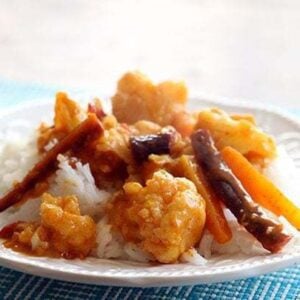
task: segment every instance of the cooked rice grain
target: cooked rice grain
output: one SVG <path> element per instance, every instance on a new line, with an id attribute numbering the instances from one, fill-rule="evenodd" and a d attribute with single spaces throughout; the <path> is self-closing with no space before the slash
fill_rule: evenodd
<path id="1" fill-rule="evenodd" d="M 111 193 L 103 190 L 99 190 L 95 184 L 94 176 L 92 176 L 89 164 L 83 165 L 81 162 L 77 161 L 74 169 L 69 163 L 68 158 L 60 154 L 58 157 L 59 164 L 59 168 L 56 173 L 56 176 L 54 180 L 54 183 L 51 188 L 52 193 L 57 196 L 63 196 L 74 195 L 78 198 L 81 211 L 82 214 L 86 214 L 94 217 L 103 214 L 103 209 L 105 204 L 111 197 Z"/>

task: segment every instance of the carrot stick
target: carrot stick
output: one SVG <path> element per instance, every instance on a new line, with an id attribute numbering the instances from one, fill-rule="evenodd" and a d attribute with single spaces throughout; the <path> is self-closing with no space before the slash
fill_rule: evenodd
<path id="1" fill-rule="evenodd" d="M 33 168 L 21 182 L 16 184 L 11 191 L 7 193 L 4 197 L 0 198 L 0 212 L 19 202 L 25 198 L 29 191 L 34 190 L 38 185 L 49 177 L 55 170 L 57 166 L 57 158 L 58 154 L 64 153 L 70 150 L 74 150 L 83 146 L 86 141 L 97 137 L 103 132 L 103 128 L 95 114 L 90 114 L 88 118 L 73 130 L 53 148 L 45 154 L 45 155 Z"/>
<path id="2" fill-rule="evenodd" d="M 251 164 L 241 153 L 230 147 L 225 147 L 221 152 L 223 158 L 234 174 L 241 182 L 244 187 L 254 200 L 258 203 L 278 216 L 280 215 L 284 216 L 287 220 L 299 230 L 300 228 L 300 209 L 289 199 L 267 178 L 254 168 Z"/>
<path id="3" fill-rule="evenodd" d="M 197 164 L 202 168 L 209 183 L 220 200 L 224 203 L 237 219 L 238 222 L 261 243 L 264 248 L 274 253 L 279 252 L 288 242 L 292 237 L 284 231 L 283 225 L 279 222 L 271 219 L 261 207 L 253 201 L 251 197 L 244 188 L 241 183 L 232 172 L 230 168 L 226 165 L 219 152 L 216 148 L 213 140 L 208 130 L 200 129 L 193 133 L 191 137 L 192 146 L 194 151 Z"/>
<path id="4" fill-rule="evenodd" d="M 204 199 L 206 203 L 206 224 L 207 228 L 211 233 L 214 237 L 216 241 L 223 244 L 231 240 L 232 234 L 230 228 L 224 215 L 223 210 L 221 206 L 221 202 L 217 199 L 206 182 L 201 170 L 196 168 L 188 157 L 184 155 L 182 155 L 179 160 L 179 164 L 181 168 L 182 174 L 181 175 L 187 178 L 192 181 L 195 185 L 199 193 Z"/>

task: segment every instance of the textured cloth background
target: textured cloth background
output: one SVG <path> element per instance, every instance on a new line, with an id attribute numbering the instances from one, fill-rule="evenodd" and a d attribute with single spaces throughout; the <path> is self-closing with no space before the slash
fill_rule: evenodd
<path id="1" fill-rule="evenodd" d="M 245 300 L 252 299 L 277 299 L 300 300 L 300 266 L 289 268 L 266 275 L 248 279 L 209 285 L 200 285 L 184 287 L 148 288 L 149 289 L 99 286 L 71 283 L 28 275 L 5 268 L 0 268 L 0 299 L 94 299 L 183 299 L 241 299 Z M 53 97 L 55 93 L 61 87 L 46 87 L 33 84 L 21 83 L 10 81 L 0 79 L 0 112 L 13 105 L 30 100 Z M 69 92 L 79 92 L 73 90 Z"/>

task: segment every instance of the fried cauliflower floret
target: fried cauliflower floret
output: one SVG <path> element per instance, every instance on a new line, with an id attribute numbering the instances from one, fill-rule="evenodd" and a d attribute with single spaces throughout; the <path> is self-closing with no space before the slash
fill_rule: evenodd
<path id="1" fill-rule="evenodd" d="M 255 125 L 255 121 L 249 117 L 235 116 L 231 117 L 223 111 L 216 108 L 201 111 L 198 115 L 198 120 L 196 125 L 196 129 L 200 128 L 209 130 L 215 141 L 217 148 L 221 149 L 226 146 L 230 146 L 234 148 L 250 159 L 260 159 L 271 158 L 276 155 L 276 145 L 272 137 L 263 132 Z"/>
<path id="2" fill-rule="evenodd" d="M 71 131 L 81 123 L 83 118 L 84 118 L 84 114 L 80 106 L 74 101 L 70 99 L 69 98 L 67 94 L 62 92 L 58 92 L 56 96 L 55 112 L 54 123 L 56 130 L 64 131 L 69 132 Z"/>
<path id="3" fill-rule="evenodd" d="M 77 257 L 86 257 L 95 245 L 96 237 L 96 226 L 92 218 L 88 216 L 81 216 L 78 201 L 75 196 L 59 197 L 56 198 L 44 193 L 40 211 L 41 217 L 41 225 L 49 231 L 51 237 L 50 239 L 50 243 L 52 247 L 61 253 L 65 253 Z"/>
<path id="4" fill-rule="evenodd" d="M 54 198 L 49 194 L 44 194 L 42 198 L 42 203 L 40 209 L 41 223 L 36 222 L 32 223 L 21 222 L 9 225 L 6 229 L 6 238 L 10 238 L 7 245 L 15 250 L 23 249 L 27 252 L 41 256 L 50 256 L 70 258 L 84 258 L 89 254 L 96 244 L 96 225 L 91 217 L 80 215 L 79 204 L 77 198 L 73 196 L 61 197 Z"/>
<path id="5" fill-rule="evenodd" d="M 187 100 L 187 88 L 183 82 L 175 82 L 169 81 L 163 82 L 157 85 L 153 84 L 146 76 L 138 72 L 132 72 L 126 74 L 119 80 L 118 85 L 117 92 L 112 99 L 113 111 L 119 122 L 124 122 L 130 124 L 132 124 L 140 120 L 147 120 L 157 123 L 162 126 L 173 125 L 178 131 L 184 135 L 188 135 L 194 126 L 195 122 L 193 117 L 185 111 L 185 107 Z"/>
<path id="6" fill-rule="evenodd" d="M 55 111 L 54 122 L 54 126 L 50 127 L 43 123 L 41 125 L 39 129 L 39 135 L 37 144 L 40 152 L 44 152 L 46 147 L 50 141 L 56 140 L 60 140 L 62 138 L 80 124 L 86 116 L 86 115 L 78 104 L 74 101 L 68 98 L 67 94 L 62 92 L 58 92 L 56 96 Z"/>
<path id="7" fill-rule="evenodd" d="M 97 144 L 97 151 L 102 153 L 107 152 L 113 152 L 125 162 L 130 163 L 131 161 L 131 153 L 129 147 L 129 140 L 130 132 L 128 126 L 119 123 L 114 116 L 110 115 L 103 119 L 103 125 L 105 130 L 102 136 L 98 139 Z"/>
<path id="8" fill-rule="evenodd" d="M 136 122 L 134 125 L 130 126 L 131 131 L 133 135 L 141 135 L 154 134 L 158 134 L 161 130 L 163 128 L 156 123 L 150 121 L 143 120 Z"/>
<path id="9" fill-rule="evenodd" d="M 132 163 L 133 160 L 129 146 L 130 131 L 127 125 L 118 123 L 115 117 L 110 115 L 103 117 L 102 122 L 104 129 L 105 129 L 102 135 L 96 140 L 85 147 L 84 151 L 80 151 L 75 155 L 84 163 L 89 163 L 92 173 L 98 187 L 103 189 L 112 188 L 121 188 L 123 184 L 123 180 L 128 176 L 126 168 L 128 164 Z"/>
<path id="10" fill-rule="evenodd" d="M 171 263 L 176 261 L 182 253 L 194 246 L 200 239 L 205 222 L 205 208 L 204 201 L 197 192 L 193 183 L 185 178 L 176 178 L 164 170 L 160 170 L 155 172 L 152 178 L 146 182 L 145 187 L 136 182 L 132 182 L 124 184 L 124 189 L 125 197 L 117 197 L 113 206 L 111 213 L 111 221 L 121 232 L 125 240 L 137 243 L 146 251 L 152 254 L 160 263 Z"/>

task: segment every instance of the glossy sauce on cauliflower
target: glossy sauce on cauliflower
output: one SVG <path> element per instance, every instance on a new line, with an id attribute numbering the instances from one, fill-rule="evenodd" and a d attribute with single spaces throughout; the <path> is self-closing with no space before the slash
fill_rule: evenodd
<path id="1" fill-rule="evenodd" d="M 195 245 L 200 239 L 205 222 L 205 206 L 204 201 L 198 193 L 193 183 L 185 178 L 177 178 L 163 170 L 156 171 L 152 178 L 147 181 L 145 187 L 136 182 L 129 182 L 124 185 L 124 194 L 119 194 L 116 198 L 110 210 L 110 221 L 116 228 L 120 230 L 125 240 L 137 243 L 146 251 L 152 254 L 156 260 L 162 263 L 171 263 L 176 261 L 180 255 Z"/>
<path id="2" fill-rule="evenodd" d="M 80 216 L 79 204 L 77 198 L 73 196 L 59 197 L 53 197 L 49 194 L 44 194 L 40 209 L 41 223 L 29 223 L 21 222 L 11 225 L 10 239 L 6 242 L 6 246 L 15 250 L 41 256 L 72 258 L 85 258 L 95 246 L 96 242 L 96 225 L 90 216 Z"/>

